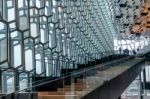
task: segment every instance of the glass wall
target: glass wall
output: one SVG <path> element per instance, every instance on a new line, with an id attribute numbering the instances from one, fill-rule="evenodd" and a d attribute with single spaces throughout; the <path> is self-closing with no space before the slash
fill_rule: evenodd
<path id="1" fill-rule="evenodd" d="M 29 81 L 30 73 L 34 74 L 31 76 L 52 76 L 57 77 L 61 76 L 61 69 L 65 69 L 69 68 L 72 69 L 77 68 L 77 64 L 84 64 L 95 59 L 99 59 L 103 56 L 114 54 L 114 49 L 113 34 L 118 31 L 115 31 L 114 18 L 110 16 L 114 16 L 113 9 L 109 9 L 114 5 L 114 2 L 110 3 L 105 0 L 0 0 L 0 68 L 3 72 L 2 76 L 3 80 L 3 92 L 11 92 L 15 90 L 20 90 L 30 86 Z M 72 62 L 76 65 L 69 63 Z M 12 72 L 8 72 L 9 69 Z"/>

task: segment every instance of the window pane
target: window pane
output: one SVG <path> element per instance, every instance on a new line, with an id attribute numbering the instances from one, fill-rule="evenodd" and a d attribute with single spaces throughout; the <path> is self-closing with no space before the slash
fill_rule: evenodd
<path id="1" fill-rule="evenodd" d="M 2 85 L 2 92 L 5 93 L 9 93 L 14 92 L 14 88 L 15 90 L 14 85 L 14 72 L 8 71 L 10 72 L 6 71 L 8 72 L 3 72 L 2 75 L 2 82 L 3 80 Z"/>
<path id="2" fill-rule="evenodd" d="M 7 38 L 6 35 L 7 37 L 6 33 L 7 35 L 6 30 L 6 25 L 1 22 L 0 23 L 0 62 L 5 61 L 7 58 Z"/>

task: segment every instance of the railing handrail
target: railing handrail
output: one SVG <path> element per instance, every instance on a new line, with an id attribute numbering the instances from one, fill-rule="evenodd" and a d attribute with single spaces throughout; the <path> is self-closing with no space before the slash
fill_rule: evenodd
<path id="1" fill-rule="evenodd" d="M 97 66 L 94 65 L 93 67 L 87 68 L 80 70 L 77 72 L 73 72 L 68 75 L 65 75 L 57 79 L 55 79 L 50 81 L 44 82 L 40 84 L 35 85 L 30 87 L 28 87 L 22 90 L 17 91 L 10 93 L 0 96 L 1 97 L 6 96 L 10 94 L 17 93 L 32 89 L 33 88 L 43 85 L 48 84 L 46 83 L 51 83 L 55 81 L 59 80 L 72 76 L 76 76 L 83 73 L 87 72 L 91 70 L 99 68 L 110 65 L 111 64 L 112 66 L 112 64 L 120 62 L 124 60 L 129 59 L 135 56 L 130 56 L 116 60 L 108 62 L 101 64 L 101 66 L 95 65 Z M 17 86 L 14 88 L 18 87 L 20 86 Z"/>
<path id="2" fill-rule="evenodd" d="M 68 63 L 74 65 L 78 65 L 78 63 L 76 63 L 73 61 L 69 61 L 58 59 L 38 59 L 42 61 L 47 60 L 55 60 Z M 40 80 L 30 83 L 31 84 L 37 83 L 45 80 L 48 80 L 50 78 L 45 78 L 47 79 Z M 52 75 L 48 76 L 50 77 L 54 76 Z M 36 60 L 38 60 L 37 58 Z M 62 74 L 61 76 L 63 76 Z M 95 52 L 95 54 L 96 54 L 96 53 Z M 106 56 L 105 55 L 105 57 L 106 57 Z M 102 56 L 102 58 L 103 58 L 103 57 Z M 16 85 L 16 87 L 17 87 L 17 86 Z M 19 87 L 19 86 L 18 85 L 18 87 Z"/>

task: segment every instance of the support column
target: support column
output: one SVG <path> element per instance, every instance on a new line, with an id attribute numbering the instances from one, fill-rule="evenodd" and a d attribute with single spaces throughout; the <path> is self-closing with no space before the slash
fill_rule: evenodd
<path id="1" fill-rule="evenodd" d="M 146 69 L 144 69 L 143 72 L 143 90 L 145 90 L 146 78 Z"/>
<path id="2" fill-rule="evenodd" d="M 143 92 L 142 89 L 142 84 L 141 73 L 139 75 L 140 89 L 140 99 L 143 99 L 142 92 Z"/>
<path id="3" fill-rule="evenodd" d="M 19 73 L 17 69 L 14 73 L 14 83 L 15 91 L 18 91 L 19 89 Z"/>

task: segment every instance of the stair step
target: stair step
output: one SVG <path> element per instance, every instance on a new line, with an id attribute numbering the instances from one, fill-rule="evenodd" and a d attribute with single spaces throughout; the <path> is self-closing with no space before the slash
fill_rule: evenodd
<path id="1" fill-rule="evenodd" d="M 38 92 L 38 96 L 41 95 L 48 95 L 50 93 L 48 92 Z"/>
<path id="2" fill-rule="evenodd" d="M 81 99 L 76 95 L 41 95 L 37 97 L 39 98 L 37 99 Z"/>
<path id="3" fill-rule="evenodd" d="M 70 88 L 72 87 L 69 87 L 65 88 L 58 88 L 57 91 L 83 91 L 84 88 L 78 87 Z"/>
<path id="4" fill-rule="evenodd" d="M 61 89 L 64 89 L 62 90 L 69 91 L 82 91 L 86 88 L 84 87 L 65 87 Z"/>
<path id="5" fill-rule="evenodd" d="M 74 86 L 70 86 L 67 85 L 63 87 L 66 88 L 85 88 L 85 86 L 76 85 Z"/>
<path id="6" fill-rule="evenodd" d="M 69 91 L 50 91 L 48 92 L 38 92 L 38 96 L 43 95 L 71 95 L 75 94 Z"/>
<path id="7" fill-rule="evenodd" d="M 78 83 L 84 83 L 85 80 L 83 79 L 79 79 L 78 77 L 77 82 Z"/>

